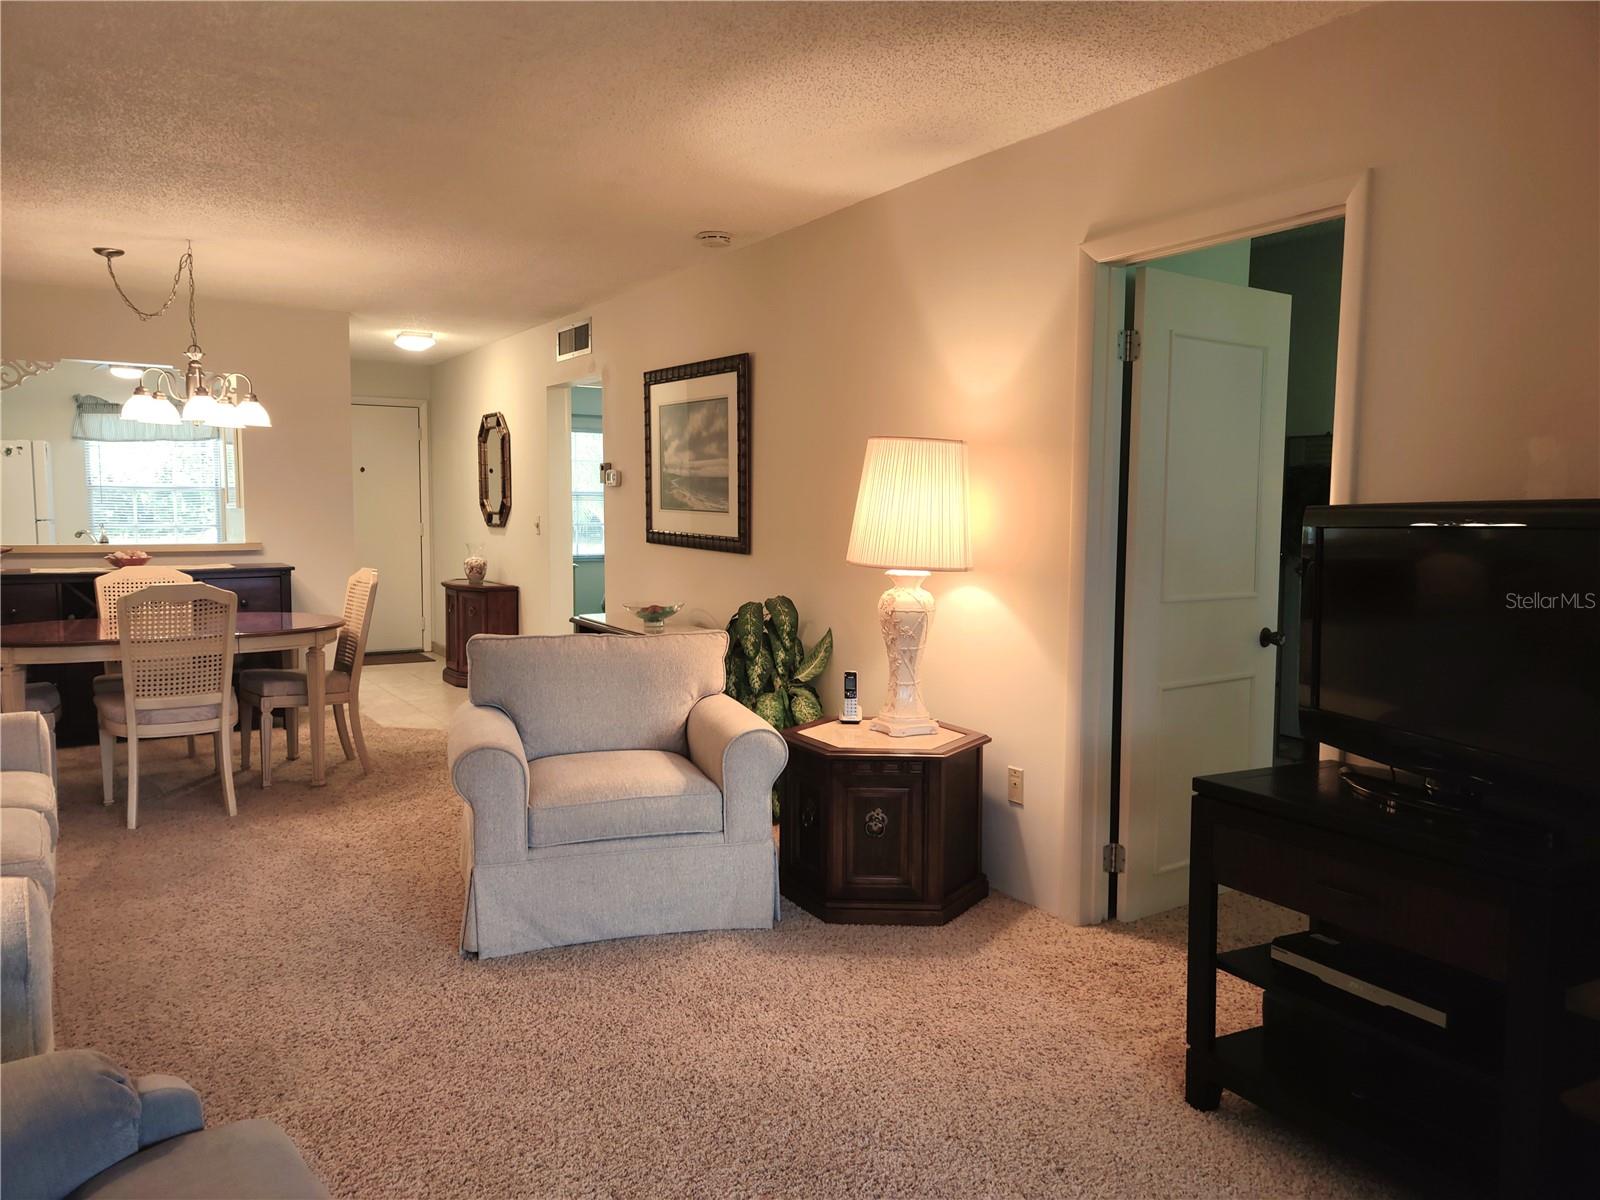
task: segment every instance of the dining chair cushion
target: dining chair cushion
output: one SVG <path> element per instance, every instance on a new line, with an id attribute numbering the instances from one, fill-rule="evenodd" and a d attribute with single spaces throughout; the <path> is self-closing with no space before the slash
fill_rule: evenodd
<path id="1" fill-rule="evenodd" d="M 61 710 L 62 704 L 60 693 L 54 684 L 47 682 L 26 683 L 25 690 L 25 708 L 44 714 L 48 721 Z"/>
<path id="2" fill-rule="evenodd" d="M 55 855 L 50 827 L 43 814 L 28 808 L 0 808 L 0 875 L 32 878 L 43 890 L 47 899 L 53 901 L 55 889 Z"/>
<path id="3" fill-rule="evenodd" d="M 123 676 L 119 674 L 102 674 L 95 677 L 92 685 L 93 691 L 96 695 L 105 693 L 120 692 L 123 686 Z"/>
<path id="4" fill-rule="evenodd" d="M 139 715 L 139 723 L 142 728 L 164 725 L 193 723 L 214 720 L 218 717 L 218 705 L 195 705 L 167 708 L 142 710 Z M 101 721 L 122 725 L 126 725 L 126 703 L 124 695 L 119 693 L 101 693 L 94 698 Z M 229 724 L 237 717 L 237 703 L 231 691 L 227 695 Z"/>
<path id="5" fill-rule="evenodd" d="M 255 698 L 308 697 L 307 672 L 287 669 L 252 668 L 239 673 L 239 689 L 242 695 Z M 346 671 L 332 670 L 327 673 L 325 684 L 325 697 L 348 694 L 352 678 Z"/>
<path id="6" fill-rule="evenodd" d="M 60 839 L 55 788 L 49 776 L 29 771 L 2 771 L 0 775 L 0 805 L 7 809 L 26 809 L 41 813 L 49 828 L 52 847 Z"/>

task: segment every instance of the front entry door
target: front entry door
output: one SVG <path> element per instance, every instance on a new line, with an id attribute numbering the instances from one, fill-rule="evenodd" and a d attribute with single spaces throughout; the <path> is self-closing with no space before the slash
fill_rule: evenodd
<path id="1" fill-rule="evenodd" d="M 367 649 L 372 652 L 424 650 L 423 529 L 421 481 L 420 412 L 414 407 L 359 404 L 353 406 L 353 462 L 356 546 L 361 565 L 376 568 L 382 586 L 372 616 Z"/>
<path id="2" fill-rule="evenodd" d="M 1118 918 L 1130 919 L 1187 903 L 1191 779 L 1197 775 L 1271 765 L 1273 756 L 1276 648 L 1261 645 L 1261 630 L 1277 626 L 1279 544 L 1291 301 L 1284 295 L 1146 268 L 1136 273 L 1135 326 L 1142 340 L 1132 380 L 1124 614 L 1120 837 L 1127 856 L 1118 888 Z"/>

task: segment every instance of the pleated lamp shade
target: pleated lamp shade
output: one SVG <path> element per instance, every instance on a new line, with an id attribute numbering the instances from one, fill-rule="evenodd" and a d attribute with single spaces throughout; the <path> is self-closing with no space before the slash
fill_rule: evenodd
<path id="1" fill-rule="evenodd" d="M 958 440 L 891 437 L 876 437 L 868 439 L 847 555 L 849 563 L 892 570 L 919 571 L 963 571 L 972 568 L 967 505 L 968 480 L 966 443 Z"/>

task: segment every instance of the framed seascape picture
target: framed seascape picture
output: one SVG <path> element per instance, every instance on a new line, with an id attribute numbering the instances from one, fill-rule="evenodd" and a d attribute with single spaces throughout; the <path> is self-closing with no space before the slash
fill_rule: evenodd
<path id="1" fill-rule="evenodd" d="M 646 372 L 645 377 L 645 422 L 646 540 L 650 543 L 750 554 L 750 357 L 749 353 Z"/>

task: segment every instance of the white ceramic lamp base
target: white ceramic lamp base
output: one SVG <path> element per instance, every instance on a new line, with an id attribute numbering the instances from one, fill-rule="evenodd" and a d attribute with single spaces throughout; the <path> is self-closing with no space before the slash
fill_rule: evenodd
<path id="1" fill-rule="evenodd" d="M 878 605 L 879 622 L 888 655 L 889 677 L 885 705 L 870 723 L 871 729 L 893 736 L 911 736 L 937 732 L 939 725 L 931 718 L 920 692 L 919 661 L 926 644 L 935 606 L 934 598 L 921 584 L 928 571 L 889 571 L 896 584 L 881 595 Z"/>

